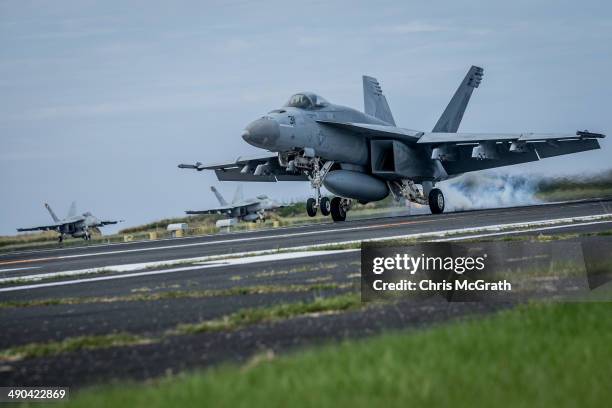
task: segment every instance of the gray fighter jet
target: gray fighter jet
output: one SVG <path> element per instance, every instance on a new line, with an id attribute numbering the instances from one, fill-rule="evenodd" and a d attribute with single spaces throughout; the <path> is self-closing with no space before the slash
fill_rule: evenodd
<path id="1" fill-rule="evenodd" d="M 73 237 L 79 237 L 85 240 L 91 240 L 91 231 L 98 231 L 98 228 L 107 225 L 116 224 L 120 221 L 102 221 L 95 217 L 90 212 L 86 212 L 81 215 L 77 215 L 76 202 L 73 202 L 69 210 L 67 217 L 63 219 L 58 218 L 50 206 L 46 202 L 44 205 L 50 214 L 54 222 L 53 224 L 28 228 L 20 228 L 16 230 L 19 232 L 34 231 L 39 230 L 44 231 L 53 230 L 59 233 L 59 243 L 63 241 L 65 235 L 70 235 Z"/>
<path id="2" fill-rule="evenodd" d="M 213 185 L 211 189 L 215 195 L 221 206 L 220 207 L 204 210 L 191 211 L 191 210 L 185 212 L 190 215 L 196 214 L 225 214 L 230 219 L 254 222 L 260 220 L 265 222 L 266 218 L 266 211 L 272 211 L 283 206 L 264 195 L 260 195 L 255 198 L 245 199 L 243 197 L 242 186 L 239 185 L 236 189 L 234 196 L 229 204 Z"/>
<path id="3" fill-rule="evenodd" d="M 324 215 L 331 214 L 334 221 L 343 221 L 354 199 L 361 203 L 381 200 L 391 193 L 397 200 L 401 197 L 420 204 L 429 204 L 432 213 L 442 213 L 446 204 L 441 190 L 435 187 L 437 182 L 468 172 L 534 161 L 550 157 L 600 148 L 598 139 L 606 136 L 582 130 L 572 134 L 504 133 L 456 133 L 473 91 L 480 85 L 483 75 L 483 68 L 472 66 L 430 133 L 396 126 L 391 111 L 377 79 L 363 76 L 364 112 L 330 103 L 320 96 L 309 92 L 294 94 L 283 107 L 272 111 L 248 125 L 241 136 L 247 143 L 274 153 L 252 158 L 239 158 L 230 164 L 208 165 L 179 165 L 179 167 L 199 170 L 214 170 L 220 181 L 264 181 L 309 180 L 316 196 L 307 200 L 307 213 L 313 217 L 319 208 Z M 322 185 L 337 196 L 330 200 L 319 193 Z"/>

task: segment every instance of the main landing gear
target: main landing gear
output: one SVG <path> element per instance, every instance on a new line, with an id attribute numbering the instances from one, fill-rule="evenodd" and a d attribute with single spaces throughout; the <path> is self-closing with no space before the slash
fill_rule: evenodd
<path id="1" fill-rule="evenodd" d="M 334 197 L 331 201 L 331 214 L 333 221 L 338 222 L 345 221 L 347 212 L 350 206 L 350 200 L 339 198 L 341 197 Z M 348 201 L 348 203 L 345 202 Z"/>
<path id="2" fill-rule="evenodd" d="M 432 214 L 439 214 L 443 212 L 445 207 L 445 199 L 441 190 L 433 187 L 433 182 L 429 181 L 423 181 L 419 189 L 412 180 L 402 180 L 400 181 L 396 181 L 388 182 L 389 189 L 397 201 L 402 197 L 409 201 L 423 205 L 428 205 Z"/>
<path id="3" fill-rule="evenodd" d="M 432 214 L 439 214 L 444 211 L 445 203 L 445 199 L 443 194 L 441 190 L 437 188 L 433 188 L 430 192 L 428 196 L 428 203 Z"/>
<path id="4" fill-rule="evenodd" d="M 315 198 L 309 198 L 306 203 L 306 208 L 307 214 L 311 217 L 315 217 L 319 208 L 322 215 L 326 216 L 331 214 L 332 219 L 337 222 L 345 221 L 347 213 L 351 206 L 352 201 L 349 199 L 338 197 L 333 197 L 331 200 L 327 197 L 321 197 L 318 207 Z"/>

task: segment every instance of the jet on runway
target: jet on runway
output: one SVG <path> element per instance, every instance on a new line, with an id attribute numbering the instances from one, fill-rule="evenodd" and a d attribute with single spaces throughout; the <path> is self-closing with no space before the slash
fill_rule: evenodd
<path id="1" fill-rule="evenodd" d="M 210 189 L 215 195 L 220 204 L 220 207 L 205 210 L 191 211 L 186 211 L 186 214 L 225 214 L 228 218 L 243 221 L 248 221 L 255 222 L 259 220 L 265 221 L 266 217 L 266 211 L 270 211 L 283 206 L 270 199 L 265 195 L 260 195 L 255 198 L 243 199 L 242 186 L 239 185 L 236 189 L 233 199 L 229 204 L 213 185 Z"/>
<path id="2" fill-rule="evenodd" d="M 39 230 L 44 231 L 53 230 L 59 233 L 59 243 L 63 241 L 65 235 L 70 235 L 73 237 L 80 237 L 86 240 L 91 240 L 91 231 L 103 226 L 112 224 L 116 224 L 120 221 L 102 221 L 95 217 L 90 212 L 86 212 L 81 215 L 77 215 L 76 202 L 73 202 L 69 210 L 67 217 L 63 219 L 58 218 L 50 206 L 46 203 L 44 204 L 51 216 L 54 222 L 53 224 L 28 228 L 20 228 L 16 230 L 19 232 L 34 231 Z"/>
<path id="3" fill-rule="evenodd" d="M 391 193 L 398 201 L 401 197 L 420 204 L 428 204 L 432 213 L 443 213 L 445 201 L 442 191 L 434 186 L 437 182 L 468 172 L 535 161 L 546 158 L 600 148 L 597 138 L 604 138 L 602 134 L 580 131 L 571 134 L 549 133 L 457 133 L 473 90 L 480 85 L 483 75 L 483 68 L 472 66 L 430 133 L 397 126 L 381 87 L 376 78 L 363 76 L 364 112 L 331 103 L 315 93 L 303 92 L 293 95 L 283 107 L 272 111 L 248 125 L 241 136 L 247 143 L 270 152 L 254 158 L 238 158 L 235 162 L 215 165 L 182 164 L 178 167 L 199 170 L 214 170 L 220 181 L 262 181 L 269 182 L 302 180 L 309 181 L 316 194 L 306 202 L 309 216 L 315 216 L 319 207 L 324 215 L 331 214 L 334 221 L 344 221 L 354 199 L 361 203 L 382 200 Z M 330 199 L 321 196 L 320 189 L 323 185 L 337 197 Z"/>

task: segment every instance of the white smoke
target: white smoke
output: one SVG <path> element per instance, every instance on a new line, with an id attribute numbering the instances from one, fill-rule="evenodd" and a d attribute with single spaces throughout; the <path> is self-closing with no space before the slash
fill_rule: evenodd
<path id="1" fill-rule="evenodd" d="M 450 211 L 506 207 L 534 204 L 541 202 L 535 196 L 540 177 L 526 177 L 521 175 L 504 173 L 496 171 L 486 171 L 488 172 L 471 173 L 437 184 L 444 194 L 446 199 L 446 209 Z"/>

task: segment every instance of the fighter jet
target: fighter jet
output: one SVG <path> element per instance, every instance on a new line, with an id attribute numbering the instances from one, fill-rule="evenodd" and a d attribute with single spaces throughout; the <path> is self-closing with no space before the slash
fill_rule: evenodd
<path id="1" fill-rule="evenodd" d="M 189 210 L 185 213 L 190 215 L 197 214 L 225 214 L 230 219 L 235 219 L 241 221 L 246 221 L 255 222 L 259 220 L 266 222 L 266 211 L 270 211 L 279 208 L 284 207 L 273 200 L 269 199 L 266 195 L 259 195 L 255 198 L 243 199 L 242 185 L 239 185 L 236 189 L 233 199 L 229 204 L 214 186 L 211 186 L 211 191 L 213 192 L 220 204 L 220 207 L 204 210 L 199 210 L 195 211 Z"/>
<path id="2" fill-rule="evenodd" d="M 73 202 L 69 210 L 67 217 L 63 219 L 58 218 L 50 206 L 46 202 L 44 205 L 50 214 L 54 222 L 53 224 L 28 228 L 20 228 L 16 230 L 19 232 L 34 231 L 39 230 L 44 231 L 53 230 L 59 233 L 58 241 L 61 243 L 66 235 L 70 235 L 75 238 L 80 237 L 87 241 L 91 239 L 91 232 L 103 226 L 112 224 L 116 224 L 120 221 L 102 221 L 95 217 L 90 212 L 86 212 L 81 215 L 77 215 L 76 202 Z"/>
<path id="3" fill-rule="evenodd" d="M 199 170 L 214 170 L 220 181 L 265 181 L 308 180 L 316 194 L 306 202 L 308 215 L 315 216 L 319 207 L 324 216 L 330 214 L 334 221 L 343 221 L 354 200 L 363 203 L 381 200 L 391 194 L 398 200 L 402 197 L 418 204 L 428 204 L 432 213 L 443 213 L 446 201 L 441 190 L 435 187 L 437 182 L 468 172 L 535 161 L 546 158 L 600 148 L 597 138 L 604 138 L 602 134 L 580 131 L 571 134 L 549 133 L 457 133 L 458 129 L 474 89 L 480 86 L 483 76 L 483 69 L 472 65 L 431 132 L 398 127 L 378 81 L 370 76 L 363 76 L 364 112 L 331 103 L 315 93 L 303 92 L 293 95 L 283 107 L 272 111 L 247 125 L 241 136 L 247 143 L 270 152 L 254 158 L 238 158 L 235 162 L 217 165 L 183 164 L 178 167 Z M 330 200 L 321 196 L 320 190 L 322 186 L 337 196 Z"/>

